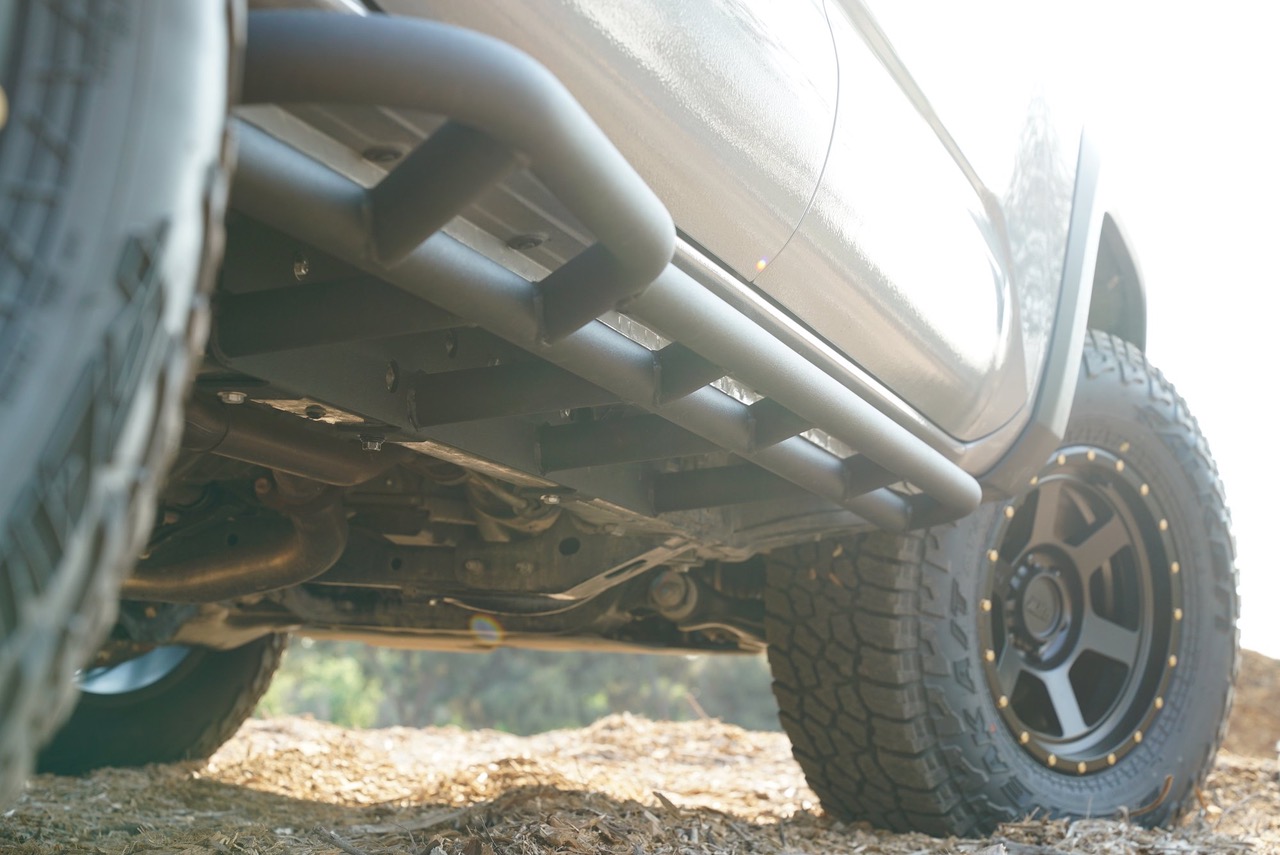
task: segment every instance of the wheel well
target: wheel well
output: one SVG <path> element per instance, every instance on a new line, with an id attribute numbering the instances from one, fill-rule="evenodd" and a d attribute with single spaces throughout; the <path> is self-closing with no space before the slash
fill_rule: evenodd
<path id="1" fill-rule="evenodd" d="M 1105 213 L 1102 224 L 1092 290 L 1088 323 L 1089 328 L 1111 333 L 1145 350 L 1147 323 L 1145 289 L 1140 269 L 1123 230 L 1115 217 L 1110 213 Z"/>

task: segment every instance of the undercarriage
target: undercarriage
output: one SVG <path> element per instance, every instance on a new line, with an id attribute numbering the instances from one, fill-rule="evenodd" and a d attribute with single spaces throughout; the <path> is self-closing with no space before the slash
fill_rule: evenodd
<path id="1" fill-rule="evenodd" d="M 173 471 L 151 547 L 123 591 L 122 644 L 190 643 L 224 648 L 280 631 L 444 647 L 609 645 L 686 650 L 760 650 L 763 643 L 763 553 L 777 546 L 870 527 L 906 529 L 959 516 L 977 505 L 979 485 L 953 461 L 963 455 L 847 362 L 675 234 L 667 212 L 556 80 L 507 46 L 433 23 L 259 12 L 253 16 L 226 253 L 214 302 L 211 342 L 188 413 L 183 454 Z M 334 62 L 346 51 L 361 62 Z"/>

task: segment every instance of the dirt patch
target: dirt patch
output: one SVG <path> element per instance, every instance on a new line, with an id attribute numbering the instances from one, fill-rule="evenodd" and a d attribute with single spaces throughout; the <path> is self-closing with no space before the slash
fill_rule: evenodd
<path id="1" fill-rule="evenodd" d="M 619 855 L 692 855 L 696 853 L 970 853 L 1024 855 L 1063 853 L 1280 851 L 1280 795 L 1273 735 L 1255 738 L 1267 725 L 1260 715 L 1280 709 L 1280 664 L 1259 658 L 1244 669 L 1255 686 L 1241 688 L 1232 738 L 1237 746 L 1263 745 L 1262 758 L 1222 753 L 1195 812 L 1172 831 L 1147 831 L 1110 819 L 1062 822 L 1026 821 L 1004 825 L 991 840 L 937 840 L 917 835 L 895 835 L 831 821 L 823 815 L 780 734 L 750 732 L 714 721 L 659 724 L 627 715 L 606 717 L 590 727 L 523 738 L 501 733 L 452 729 L 351 731 L 302 718 L 251 721 L 207 763 L 100 771 L 84 778 L 36 777 L 20 802 L 0 819 L 0 851 L 7 853 L 101 853 L 105 855 L 243 853 L 470 855 L 609 852 Z M 1254 677 L 1270 667 L 1270 683 Z"/>
<path id="2" fill-rule="evenodd" d="M 1270 759 L 1277 757 L 1277 744 L 1280 740 L 1280 662 L 1252 651 L 1244 650 L 1242 656 L 1236 686 L 1235 701 L 1224 745 L 1225 750 L 1244 755 Z"/>

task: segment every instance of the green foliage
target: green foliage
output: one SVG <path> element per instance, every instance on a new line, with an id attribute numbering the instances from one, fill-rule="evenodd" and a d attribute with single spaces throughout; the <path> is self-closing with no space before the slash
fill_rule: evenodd
<path id="1" fill-rule="evenodd" d="M 311 645 L 296 646 L 286 653 L 285 661 L 258 707 L 259 714 L 270 716 L 303 713 L 352 727 L 367 727 L 375 725 L 384 695 L 377 679 L 369 677 L 358 657 L 352 654 L 360 645 L 334 645 L 333 655 L 317 655 L 308 649 Z"/>
<path id="2" fill-rule="evenodd" d="M 776 707 L 770 691 L 768 669 L 763 657 L 551 652 L 502 648 L 489 653 L 453 653 L 391 650 L 344 642 L 316 642 L 304 638 L 293 645 L 258 711 L 260 715 L 307 714 L 348 726 L 439 725 L 494 728 L 520 734 L 584 725 L 612 712 L 630 711 L 656 719 L 691 719 L 706 715 L 754 729 L 777 729 Z"/>

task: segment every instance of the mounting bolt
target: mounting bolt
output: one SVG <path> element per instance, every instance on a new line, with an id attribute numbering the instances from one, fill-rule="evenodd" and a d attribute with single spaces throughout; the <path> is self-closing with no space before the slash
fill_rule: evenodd
<path id="1" fill-rule="evenodd" d="M 1164 701 L 1162 697 L 1157 697 L 1154 702 L 1154 706 L 1156 710 L 1161 710 L 1164 705 Z"/>
<path id="2" fill-rule="evenodd" d="M 990 612 L 992 609 L 992 601 L 989 599 L 982 599 L 979 604 L 981 611 L 986 612 Z"/>
<path id="3" fill-rule="evenodd" d="M 380 451 L 385 441 L 385 437 L 381 435 L 371 434 L 360 434 L 359 439 L 363 450 L 373 452 Z"/>
<path id="4" fill-rule="evenodd" d="M 529 233 L 514 236 L 509 239 L 506 244 L 509 248 L 519 251 L 526 251 L 537 247 L 543 244 L 548 238 L 547 234 L 537 233 Z"/>
<path id="5" fill-rule="evenodd" d="M 1080 761 L 1077 765 L 1077 772 L 1082 775 L 1086 773 L 1087 769 L 1087 765 L 1084 761 Z"/>
<path id="6" fill-rule="evenodd" d="M 1057 763 L 1056 755 L 1050 754 L 1047 758 L 1047 765 L 1051 767 L 1055 767 Z"/>
<path id="7" fill-rule="evenodd" d="M 552 505 L 557 505 L 561 503 L 561 498 L 558 494 L 550 493 L 540 495 L 540 500 L 543 504 Z"/>
<path id="8" fill-rule="evenodd" d="M 465 571 L 469 573 L 478 574 L 483 573 L 486 568 L 485 564 L 481 559 L 467 559 L 463 565 Z"/>
<path id="9" fill-rule="evenodd" d="M 1026 745 L 1030 740 L 1030 734 L 1026 731 L 1022 731 L 1019 735 L 1019 743 Z"/>
<path id="10" fill-rule="evenodd" d="M 326 409 L 321 405 L 313 404 L 307 406 L 304 411 L 304 415 L 311 420 L 321 420 L 327 413 Z"/>
<path id="11" fill-rule="evenodd" d="M 1114 766 L 1117 762 L 1117 758 L 1114 753 L 1109 753 L 1107 758 L 1108 765 Z"/>
<path id="12" fill-rule="evenodd" d="M 384 164 L 392 163 L 399 159 L 403 156 L 401 150 L 397 148 L 389 146 L 371 146 L 362 151 L 362 158 L 373 163 Z"/>
<path id="13" fill-rule="evenodd" d="M 239 391 L 219 391 L 218 396 L 223 403 L 234 405 L 243 404 L 247 399 L 246 393 Z"/>
<path id="14" fill-rule="evenodd" d="M 1141 743 L 1143 740 L 1143 735 L 1142 731 L 1136 731 L 1133 736 L 1133 741 L 1136 743 Z"/>
<path id="15" fill-rule="evenodd" d="M 305 254 L 298 252 L 294 257 L 292 269 L 295 279 L 301 281 L 305 279 L 311 271 L 309 260 Z"/>
<path id="16" fill-rule="evenodd" d="M 265 496 L 271 492 L 273 485 L 271 480 L 266 477 L 259 477 L 254 482 L 254 490 L 256 495 L 261 496 Z"/>
<path id="17" fill-rule="evenodd" d="M 998 698 L 997 702 L 997 706 L 1002 709 L 1007 708 L 1009 704 L 1009 700 L 1007 696 L 1002 695 Z"/>

